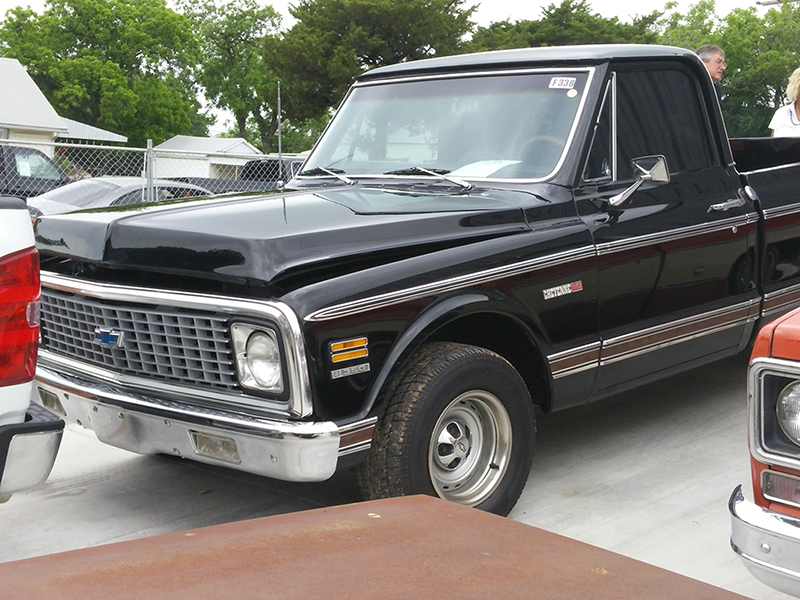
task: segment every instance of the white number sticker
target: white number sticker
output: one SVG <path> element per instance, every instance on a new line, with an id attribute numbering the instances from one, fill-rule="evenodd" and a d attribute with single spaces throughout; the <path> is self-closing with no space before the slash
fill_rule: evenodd
<path id="1" fill-rule="evenodd" d="M 554 89 L 573 89 L 576 83 L 576 78 L 564 77 L 554 77 L 550 80 L 549 88 Z"/>

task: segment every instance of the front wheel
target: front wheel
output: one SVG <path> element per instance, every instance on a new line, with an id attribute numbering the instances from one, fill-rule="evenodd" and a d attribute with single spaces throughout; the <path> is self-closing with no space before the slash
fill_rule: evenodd
<path id="1" fill-rule="evenodd" d="M 428 494 L 498 514 L 508 515 L 526 484 L 532 461 L 535 431 L 533 407 L 527 388 L 516 370 L 503 357 L 482 348 L 452 343 L 431 343 L 422 348 L 390 386 L 385 411 L 378 424 L 373 445 L 359 471 L 359 481 L 364 497 L 371 499 L 416 494 Z"/>

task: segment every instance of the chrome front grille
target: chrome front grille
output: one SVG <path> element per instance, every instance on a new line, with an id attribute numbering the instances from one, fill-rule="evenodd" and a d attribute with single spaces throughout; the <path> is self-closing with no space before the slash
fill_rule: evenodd
<path id="1" fill-rule="evenodd" d="M 42 288 L 42 347 L 57 354 L 106 368 L 122 374 L 152 378 L 194 386 L 208 386 L 221 390 L 239 390 L 229 335 L 229 329 L 225 317 L 213 313 L 170 307 L 114 303 Z M 122 334 L 120 346 L 98 343 L 96 339 L 98 329 Z"/>

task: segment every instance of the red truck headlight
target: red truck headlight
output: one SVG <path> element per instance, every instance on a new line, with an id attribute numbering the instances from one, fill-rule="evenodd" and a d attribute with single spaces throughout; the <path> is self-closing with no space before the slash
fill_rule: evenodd
<path id="1" fill-rule="evenodd" d="M 800 382 L 793 382 L 783 388 L 778 397 L 776 407 L 777 419 L 781 429 L 790 440 L 796 444 L 800 445 Z"/>

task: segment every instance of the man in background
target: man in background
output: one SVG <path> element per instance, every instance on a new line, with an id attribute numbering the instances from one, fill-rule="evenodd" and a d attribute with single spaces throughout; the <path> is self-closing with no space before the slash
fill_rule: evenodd
<path id="1" fill-rule="evenodd" d="M 721 79 L 727 67 L 725 60 L 725 52 L 720 48 L 713 45 L 703 45 L 695 51 L 704 63 L 711 77 L 718 99 L 721 99 Z"/>

